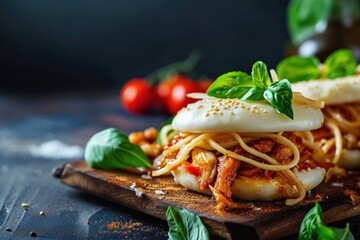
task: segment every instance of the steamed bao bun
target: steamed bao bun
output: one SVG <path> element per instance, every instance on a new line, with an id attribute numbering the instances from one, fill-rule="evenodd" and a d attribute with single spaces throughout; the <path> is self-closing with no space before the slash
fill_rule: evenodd
<path id="1" fill-rule="evenodd" d="M 334 79 L 324 79 L 304 81 L 291 84 L 293 91 L 297 91 L 301 92 L 305 97 L 316 100 L 323 100 L 326 105 L 336 105 L 355 102 L 360 102 L 360 75 L 355 76 L 351 76 Z"/>
<path id="2" fill-rule="evenodd" d="M 280 132 L 285 131 L 304 131 L 316 129 L 321 127 L 324 121 L 323 115 L 320 109 L 316 109 L 304 104 L 293 104 L 294 120 L 292 120 L 286 116 L 277 112 L 265 102 L 248 102 L 237 99 L 222 99 L 210 98 L 208 99 L 203 99 L 189 105 L 178 112 L 173 121 L 173 128 L 178 131 L 183 132 L 201 133 L 208 132 L 227 132 L 250 133 Z M 241 176 L 236 179 L 231 188 L 233 197 L 242 200 L 252 200 L 269 201 L 277 199 L 291 198 L 298 197 L 298 192 L 291 186 L 284 186 L 278 176 L 271 180 L 259 179 L 255 179 Z M 188 172 L 183 163 L 171 171 L 176 182 L 188 189 L 205 194 L 211 195 L 210 189 L 201 190 L 197 176 L 193 175 Z M 326 170 L 322 168 L 315 168 L 317 169 L 297 171 L 296 169 L 292 170 L 304 187 L 306 191 L 313 189 L 322 182 L 326 174 Z"/>
<path id="3" fill-rule="evenodd" d="M 291 185 L 286 185 L 282 184 L 283 180 L 280 180 L 277 176 L 270 180 L 258 178 L 251 178 L 243 176 L 239 176 L 235 181 L 231 187 L 232 195 L 235 198 L 242 200 L 273 201 L 271 200 L 299 197 L 295 188 Z M 205 194 L 211 195 L 211 189 L 202 190 L 196 176 L 191 174 L 185 169 L 184 165 L 180 165 L 172 171 L 172 173 L 176 182 L 188 189 Z M 294 170 L 295 175 L 303 185 L 306 191 L 310 191 L 321 183 L 325 177 L 326 171 L 324 168 L 316 168 L 309 171 L 305 170 L 301 171 Z"/>
<path id="4" fill-rule="evenodd" d="M 178 131 L 185 132 L 227 132 L 250 133 L 280 132 L 285 131 L 304 131 L 316 129 L 321 127 L 324 121 L 323 115 L 320 109 L 316 109 L 304 104 L 293 104 L 294 118 L 293 120 L 284 115 L 277 112 L 265 102 L 258 102 L 242 101 L 238 99 L 219 99 L 203 99 L 191 104 L 179 111 L 173 120 L 173 128 Z"/>
<path id="5" fill-rule="evenodd" d="M 292 84 L 292 90 L 302 91 L 303 95 L 311 99 L 318 100 L 323 100 L 326 105 L 334 105 L 349 104 L 353 103 L 360 104 L 360 74 L 355 76 L 343 77 L 335 79 L 331 79 L 323 80 L 322 79 L 316 80 L 305 81 Z M 343 149 L 343 152 L 339 160 L 338 164 L 344 168 L 351 169 L 360 168 L 360 149 Z"/>

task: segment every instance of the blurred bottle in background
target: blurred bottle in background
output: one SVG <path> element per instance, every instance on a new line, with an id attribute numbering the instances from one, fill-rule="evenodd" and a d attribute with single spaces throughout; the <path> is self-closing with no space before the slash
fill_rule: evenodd
<path id="1" fill-rule="evenodd" d="M 360 59 L 360 7 L 359 0 L 290 0 L 287 10 L 287 16 L 288 28 L 291 39 L 291 43 L 286 47 L 286 56 L 297 54 L 304 56 L 316 55 L 322 62 L 330 54 L 334 51 L 341 48 L 349 48 L 353 53 L 359 63 Z"/>

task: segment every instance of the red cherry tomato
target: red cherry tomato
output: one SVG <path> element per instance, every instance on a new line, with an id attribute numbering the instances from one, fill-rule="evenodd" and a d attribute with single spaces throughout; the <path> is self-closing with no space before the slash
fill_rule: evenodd
<path id="1" fill-rule="evenodd" d="M 189 98 L 185 95 L 192 92 L 197 92 L 199 91 L 199 87 L 196 82 L 186 77 L 180 77 L 182 78 L 177 78 L 171 89 L 170 94 L 167 98 L 166 105 L 169 112 L 173 115 L 174 115 L 182 108 L 187 106 L 187 104 L 197 101 Z"/>
<path id="2" fill-rule="evenodd" d="M 175 83 L 178 75 L 173 76 L 159 83 L 155 86 L 155 94 L 156 98 L 155 99 L 155 103 L 157 110 L 161 111 L 162 112 L 168 112 L 166 104 L 166 102 Z"/>
<path id="3" fill-rule="evenodd" d="M 156 94 L 159 98 L 165 102 L 170 94 L 172 89 L 178 78 L 182 78 L 180 77 L 182 76 L 176 75 L 165 80 L 160 82 L 156 87 Z"/>
<path id="4" fill-rule="evenodd" d="M 198 91 L 205 93 L 206 93 L 206 92 L 208 88 L 214 81 L 210 79 L 206 80 L 202 80 L 198 82 L 199 88 L 200 86 L 200 90 Z"/>
<path id="5" fill-rule="evenodd" d="M 123 84 L 125 85 L 121 88 L 120 95 L 120 101 L 126 111 L 130 113 L 137 114 L 148 112 L 150 109 L 151 104 L 153 100 L 153 96 L 151 84 L 142 78 L 134 78 Z"/>
<path id="6" fill-rule="evenodd" d="M 194 101 L 186 97 L 187 93 L 199 91 L 199 86 L 191 79 L 181 74 L 177 74 L 172 76 L 165 80 L 159 83 L 156 87 L 156 91 L 157 101 L 161 103 L 161 108 L 165 111 L 174 115 L 179 110 L 184 107 L 189 103 Z M 177 90 L 173 91 L 175 87 Z"/>

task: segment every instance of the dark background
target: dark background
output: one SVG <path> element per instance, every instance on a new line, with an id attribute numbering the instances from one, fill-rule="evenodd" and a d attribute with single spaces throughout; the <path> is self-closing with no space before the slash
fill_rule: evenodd
<path id="1" fill-rule="evenodd" d="M 204 0 L 189 1 L 183 0 L 138 0 L 134 1 L 116 0 L 75 0 L 71 1 L 57 0 L 0 0 L 0 92 L 42 93 L 46 91 L 56 91 L 86 89 L 119 88 L 129 77 L 144 76 L 160 67 L 176 61 L 184 60 L 194 48 L 200 50 L 203 55 L 196 71 L 211 77 L 216 77 L 226 71 L 239 70 L 250 72 L 251 66 L 256 60 L 264 60 L 269 67 L 274 67 L 283 56 L 288 37 L 286 23 L 286 12 L 287 0 L 278 1 L 256 0 L 227 1 Z"/>

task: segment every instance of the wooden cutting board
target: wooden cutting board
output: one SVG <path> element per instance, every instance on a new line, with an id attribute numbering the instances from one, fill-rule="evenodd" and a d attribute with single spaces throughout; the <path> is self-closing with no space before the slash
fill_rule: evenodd
<path id="1" fill-rule="evenodd" d="M 212 197 L 189 191 L 175 183 L 171 176 L 148 179 L 143 178 L 139 175 L 121 171 L 107 171 L 90 168 L 84 161 L 77 161 L 53 169 L 54 176 L 59 177 L 63 184 L 76 188 L 150 215 L 166 220 L 166 211 L 168 206 L 174 206 L 187 209 L 197 214 L 202 218 L 210 233 L 226 239 L 235 239 L 241 236 L 247 239 L 276 239 L 297 233 L 301 222 L 308 210 L 313 207 L 315 201 L 320 201 L 324 214 L 324 223 L 331 223 L 360 215 L 360 172 L 349 172 L 347 176 L 335 182 L 329 183 L 323 183 L 315 189 L 311 193 L 304 201 L 294 206 L 286 206 L 284 201 L 266 202 L 254 202 L 255 208 L 248 210 L 224 211 L 215 211 L 216 202 Z"/>

